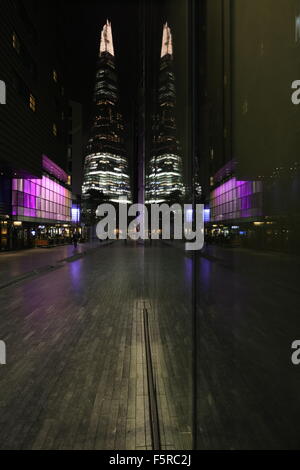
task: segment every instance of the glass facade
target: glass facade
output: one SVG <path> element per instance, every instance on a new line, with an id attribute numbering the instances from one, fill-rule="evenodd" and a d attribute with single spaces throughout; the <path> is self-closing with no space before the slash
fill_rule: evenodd
<path id="1" fill-rule="evenodd" d="M 182 174 L 181 176 L 182 168 L 182 162 L 180 156 L 172 154 L 165 154 L 158 157 L 153 157 L 150 162 L 150 173 L 148 176 L 147 191 L 147 203 L 157 203 L 165 201 L 165 199 L 174 193 L 183 194 Z"/>
<path id="2" fill-rule="evenodd" d="M 85 160 L 84 197 L 71 200 L 66 174 L 44 156 L 42 179 L 14 179 L 11 186 L 0 188 L 0 204 L 3 208 L 0 223 L 0 243 L 5 247 L 10 230 L 16 243 L 24 237 L 26 247 L 42 233 L 44 243 L 50 233 L 55 247 L 59 236 L 63 239 L 89 231 L 91 243 L 78 256 L 70 246 L 71 259 L 58 270 L 17 285 L 16 296 L 3 293 L 6 305 L 1 314 L 5 334 L 12 346 L 14 365 L 8 368 L 8 384 L 0 385 L 1 421 L 0 448 L 45 448 L 176 451 L 189 450 L 292 450 L 300 448 L 300 311 L 300 207 L 299 108 L 292 107 L 291 86 L 300 69 L 300 0 L 280 2 L 255 0 L 140 0 L 134 24 L 124 21 L 118 32 L 118 53 L 128 61 L 120 77 L 133 108 L 126 111 L 132 119 L 129 156 L 137 188 L 134 202 L 184 202 L 190 205 L 185 219 L 196 228 L 198 204 L 205 206 L 205 242 L 201 250 L 189 251 L 183 241 L 175 239 L 176 215 L 171 218 L 170 240 L 153 236 L 162 233 L 163 216 L 146 239 L 126 240 L 121 222 L 114 232 L 117 239 L 107 243 L 93 243 L 93 218 L 81 220 L 80 208 L 90 194 L 89 215 L 104 200 L 118 200 L 120 195 L 130 197 L 130 182 L 122 116 L 119 110 L 119 89 L 111 25 L 108 21 L 102 30 L 94 96 L 94 119 Z M 139 210 L 139 227 L 136 219 L 128 230 L 142 236 L 144 212 Z M 135 70 L 129 58 L 137 45 L 139 60 Z M 12 195 L 13 218 L 5 214 Z M 125 2 L 124 17 L 129 19 L 130 2 Z M 138 71 L 136 90 L 129 78 Z M 26 366 L 23 351 L 27 347 L 26 359 L 35 361 Z M 128 33 L 138 34 L 133 44 Z M 71 228 L 64 222 L 73 220 Z"/>
<path id="3" fill-rule="evenodd" d="M 193 321 L 192 298 L 193 262 L 191 257 L 185 257 L 184 244 L 180 241 L 152 241 L 144 251 L 144 297 L 148 315 L 152 354 L 152 360 L 158 415 L 161 450 L 191 449 L 193 445 Z M 189 128 L 186 104 L 189 100 L 188 77 L 186 66 L 188 41 L 188 31 L 183 25 L 187 24 L 188 5 L 180 0 L 173 0 L 164 7 L 156 2 L 152 7 L 147 3 L 147 20 L 145 27 L 148 36 L 149 46 L 145 53 L 149 57 L 148 82 L 144 105 L 150 115 L 149 109 L 154 110 L 145 125 L 145 140 L 150 143 L 146 148 L 145 170 L 146 176 L 146 185 L 145 198 L 147 203 L 157 203 L 165 201 L 179 202 L 184 194 L 184 188 L 190 186 L 186 176 L 191 170 L 191 158 L 186 145 Z M 186 216 L 190 222 L 193 213 L 191 209 Z M 152 57 L 156 57 L 156 68 L 152 67 Z M 179 86 L 175 87 L 175 75 Z M 163 24 L 166 18 L 168 23 Z"/>
<path id="4" fill-rule="evenodd" d="M 130 198 L 130 192 L 129 190 L 130 184 L 127 161 L 125 157 L 110 153 L 96 153 L 86 157 L 85 166 L 85 173 L 83 187 L 83 194 L 86 194 L 91 189 L 97 190 L 105 195 L 109 195 L 111 199 L 117 199 L 121 196 Z"/>
<path id="5" fill-rule="evenodd" d="M 41 179 L 13 179 L 12 184 L 12 215 L 21 219 L 29 217 L 30 218 L 43 219 L 53 221 L 71 222 L 71 213 L 72 199 L 71 192 L 66 188 L 48 176 L 44 175 Z"/>
<path id="6" fill-rule="evenodd" d="M 215 222 L 243 218 L 262 216 L 263 209 L 262 206 L 262 187 L 263 183 L 258 181 L 239 181 L 235 178 L 231 178 L 231 179 L 218 187 L 212 191 L 210 200 L 211 216 L 211 221 Z"/>

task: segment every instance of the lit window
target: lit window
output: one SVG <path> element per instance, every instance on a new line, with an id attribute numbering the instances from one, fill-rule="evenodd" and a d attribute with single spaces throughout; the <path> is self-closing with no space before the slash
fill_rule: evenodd
<path id="1" fill-rule="evenodd" d="M 54 82 L 56 82 L 57 84 L 58 79 L 58 75 L 56 70 L 53 70 L 53 78 Z"/>
<path id="2" fill-rule="evenodd" d="M 35 97 L 31 94 L 30 93 L 29 104 L 30 108 L 34 113 L 36 110 L 36 101 Z"/>
<path id="3" fill-rule="evenodd" d="M 14 32 L 13 31 L 13 36 L 12 38 L 13 42 L 13 46 L 15 50 L 19 53 L 20 53 L 20 42 L 18 37 L 16 33 Z"/>
<path id="4" fill-rule="evenodd" d="M 57 128 L 56 124 L 53 124 L 53 135 L 56 136 L 57 136 Z"/>

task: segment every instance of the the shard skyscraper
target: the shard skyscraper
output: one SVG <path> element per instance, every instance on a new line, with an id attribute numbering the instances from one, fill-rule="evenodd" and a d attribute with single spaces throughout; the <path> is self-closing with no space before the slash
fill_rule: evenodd
<path id="1" fill-rule="evenodd" d="M 121 198 L 131 201 L 130 181 L 127 157 L 124 142 L 124 126 L 123 119 L 120 109 L 120 100 L 111 24 L 108 20 L 102 30 L 97 68 L 95 89 L 94 96 L 94 119 L 87 148 L 87 154 L 85 159 L 85 163 L 83 187 L 83 199 L 88 198 L 92 190 L 97 191 L 107 200 L 118 202 Z"/>
<path id="2" fill-rule="evenodd" d="M 175 78 L 173 60 L 173 41 L 171 29 L 166 22 L 163 28 L 163 33 L 158 84 L 157 111 L 153 120 L 153 145 L 152 154 L 148 167 L 146 179 L 146 199 L 147 203 L 157 203 L 179 198 L 184 192 L 182 168 L 182 160 L 179 141 L 177 133 L 176 114 L 176 95 Z"/>

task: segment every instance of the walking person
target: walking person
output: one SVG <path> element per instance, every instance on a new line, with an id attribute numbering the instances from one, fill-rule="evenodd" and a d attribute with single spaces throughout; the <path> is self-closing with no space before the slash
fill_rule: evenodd
<path id="1" fill-rule="evenodd" d="M 78 243 L 78 236 L 76 232 L 74 232 L 72 239 L 73 244 L 75 249 L 77 249 Z"/>

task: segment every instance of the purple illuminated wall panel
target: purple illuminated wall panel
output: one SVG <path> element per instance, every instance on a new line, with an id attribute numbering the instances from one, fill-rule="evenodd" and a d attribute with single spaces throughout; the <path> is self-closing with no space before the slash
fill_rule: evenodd
<path id="1" fill-rule="evenodd" d="M 13 206 L 12 213 L 15 216 L 20 216 L 41 219 L 45 219 L 68 222 L 71 221 L 71 207 L 72 203 L 71 196 L 71 192 L 63 186 L 49 178 L 48 176 L 43 176 L 42 179 L 13 179 L 12 186 L 12 202 Z"/>
<path id="2" fill-rule="evenodd" d="M 263 215 L 262 212 L 262 182 L 256 181 L 237 181 L 236 178 L 232 178 L 212 191 L 210 200 L 211 212 L 211 221 L 224 221 L 234 219 L 256 217 Z"/>
<path id="3" fill-rule="evenodd" d="M 74 204 L 72 207 L 72 222 L 75 223 L 79 223 L 80 221 L 80 207 L 79 209 L 78 205 Z"/>

